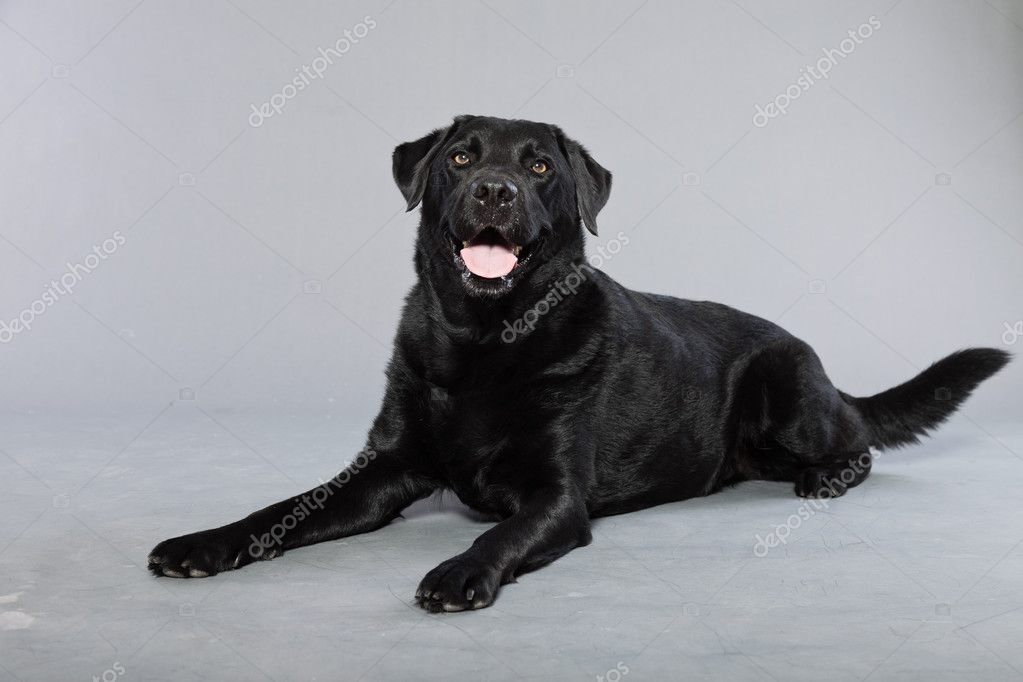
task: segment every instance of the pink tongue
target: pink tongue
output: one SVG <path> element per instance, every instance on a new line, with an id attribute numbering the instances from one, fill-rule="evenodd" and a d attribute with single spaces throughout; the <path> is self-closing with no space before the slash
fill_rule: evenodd
<path id="1" fill-rule="evenodd" d="M 510 249 L 503 245 L 479 244 L 481 245 L 472 245 L 461 250 L 460 254 L 468 269 L 475 275 L 486 278 L 498 278 L 508 275 L 519 261 Z"/>

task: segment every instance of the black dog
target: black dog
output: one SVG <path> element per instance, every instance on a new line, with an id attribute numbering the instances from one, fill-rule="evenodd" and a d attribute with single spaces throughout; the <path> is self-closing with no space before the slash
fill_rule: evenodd
<path id="1" fill-rule="evenodd" d="M 904 384 L 869 398 L 854 398 L 833 387 L 813 349 L 774 324 L 722 305 L 629 291 L 589 265 L 584 257 L 582 225 L 596 234 L 595 218 L 608 199 L 612 176 L 555 125 L 463 115 L 446 128 L 395 148 L 393 175 L 411 210 L 423 203 L 414 263 L 419 279 L 408 296 L 394 346 L 385 398 L 360 457 L 329 483 L 222 527 L 164 541 L 153 550 L 148 565 L 157 576 L 205 577 L 305 545 L 371 531 L 387 524 L 412 502 L 442 488 L 453 490 L 464 503 L 500 520 L 465 551 L 426 574 L 415 596 L 430 611 L 482 608 L 493 603 L 500 586 L 591 541 L 590 519 L 708 494 L 742 480 L 792 481 L 799 496 L 835 496 L 863 481 L 870 469 L 869 448 L 907 445 L 947 418 L 979 383 L 1007 364 L 1009 354 L 995 349 L 967 349 L 947 357 Z"/>

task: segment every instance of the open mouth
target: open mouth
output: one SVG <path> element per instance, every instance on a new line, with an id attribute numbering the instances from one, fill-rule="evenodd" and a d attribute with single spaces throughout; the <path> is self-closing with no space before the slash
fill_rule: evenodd
<path id="1" fill-rule="evenodd" d="M 487 227 L 482 230 L 471 240 L 462 242 L 459 254 L 468 271 L 481 278 L 490 279 L 505 277 L 524 264 L 529 256 L 528 250 L 506 240 L 495 228 Z"/>

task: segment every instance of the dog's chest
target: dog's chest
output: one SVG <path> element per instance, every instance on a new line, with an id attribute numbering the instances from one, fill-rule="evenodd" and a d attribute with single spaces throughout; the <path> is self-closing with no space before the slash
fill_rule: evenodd
<path id="1" fill-rule="evenodd" d="M 430 386 L 427 421 L 435 445 L 445 460 L 450 456 L 446 452 L 457 455 L 457 459 L 478 464 L 498 456 L 506 449 L 510 435 L 519 415 L 509 414 L 509 400 L 503 391 L 469 390 L 452 391 L 438 386 Z M 520 402 L 513 408 L 519 411 L 523 408 Z"/>
<path id="2" fill-rule="evenodd" d="M 519 479 L 515 471 L 526 455 L 521 442 L 522 425 L 521 400 L 517 401 L 515 414 L 509 413 L 510 399 L 503 391 L 487 391 L 475 390 L 454 392 L 432 385 L 429 393 L 427 423 L 442 472 L 451 488 L 465 504 L 481 511 L 504 516 L 512 512 L 517 505 Z"/>

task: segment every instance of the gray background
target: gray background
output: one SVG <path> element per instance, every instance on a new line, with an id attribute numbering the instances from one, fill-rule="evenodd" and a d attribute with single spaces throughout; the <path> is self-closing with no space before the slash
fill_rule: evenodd
<path id="1" fill-rule="evenodd" d="M 850 576 L 750 606 L 751 594 L 789 594 L 788 552 L 728 607 L 722 580 L 750 559 L 750 538 L 784 521 L 799 502 L 768 484 L 605 522 L 598 534 L 610 556 L 570 558 L 507 592 L 467 636 L 405 607 L 421 574 L 468 543 L 482 528 L 439 504 L 416 529 L 354 542 L 370 555 L 342 556 L 330 546 L 214 581 L 148 581 L 141 570 L 147 549 L 163 537 L 226 521 L 332 474 L 358 447 L 380 400 L 385 365 L 404 293 L 413 280 L 410 252 L 418 215 L 408 214 L 390 176 L 390 150 L 465 112 L 558 122 L 616 176 L 593 248 L 623 231 L 631 242 L 603 268 L 630 288 L 722 301 L 778 322 L 816 347 L 836 385 L 856 395 L 882 391 L 956 348 L 977 344 L 1023 350 L 1023 298 L 1023 4 L 1014 0 L 809 2 L 299 2 L 4 2 L 0 10 L 0 318 L 9 321 L 41 295 L 48 282 L 118 230 L 127 242 L 0 350 L 0 582 L 0 636 L 7 638 L 0 677 L 97 676 L 118 660 L 143 679 L 208 674 L 289 678 L 288 663 L 309 666 L 303 675 L 398 676 L 417 660 L 425 680 L 483 668 L 514 676 L 597 676 L 624 659 L 634 680 L 672 669 L 681 644 L 664 642 L 681 614 L 721 618 L 678 636 L 713 674 L 790 678 L 829 662 L 790 647 L 806 638 L 760 617 L 786 605 L 843 613 L 869 654 L 826 641 L 856 680 L 893 666 L 916 672 L 927 661 L 1018 676 L 1023 662 L 1002 629 L 966 642 L 955 597 L 1020 562 L 1018 496 L 976 504 L 1004 481 L 1021 480 L 1022 362 L 990 381 L 938 439 L 904 456 L 907 508 L 882 515 L 864 498 L 843 508 L 865 514 L 804 543 L 806 563 L 835 547 L 835 535 L 869 547 L 868 556 L 828 558 L 848 568 Z M 883 25 L 779 116 L 758 129 L 751 115 L 873 14 Z M 249 126 L 250 112 L 368 14 L 378 25 L 261 127 Z M 974 620 L 1020 606 L 1018 583 L 978 598 Z M 260 622 L 246 587 L 265 591 L 302 621 Z M 918 622 L 948 625 L 941 638 L 877 611 L 922 587 L 907 606 Z M 347 633 L 321 634 L 303 612 L 331 624 L 344 610 Z M 814 599 L 841 584 L 868 590 L 823 605 Z M 497 620 L 502 606 L 519 616 L 518 641 Z M 258 638 L 267 631 L 288 639 L 284 655 Z M 443 655 L 434 667 L 415 657 L 416 647 Z M 920 548 L 899 534 L 878 540 L 870 531 L 919 534 Z M 638 573 L 650 582 L 628 589 L 621 576 Z M 702 515 L 706 536 L 693 538 L 690 520 Z M 530 607 L 544 581 L 557 593 Z M 534 667 L 514 663 L 528 644 Z M 602 642 L 599 657 L 579 643 Z M 608 590 L 623 601 L 610 610 Z"/>

